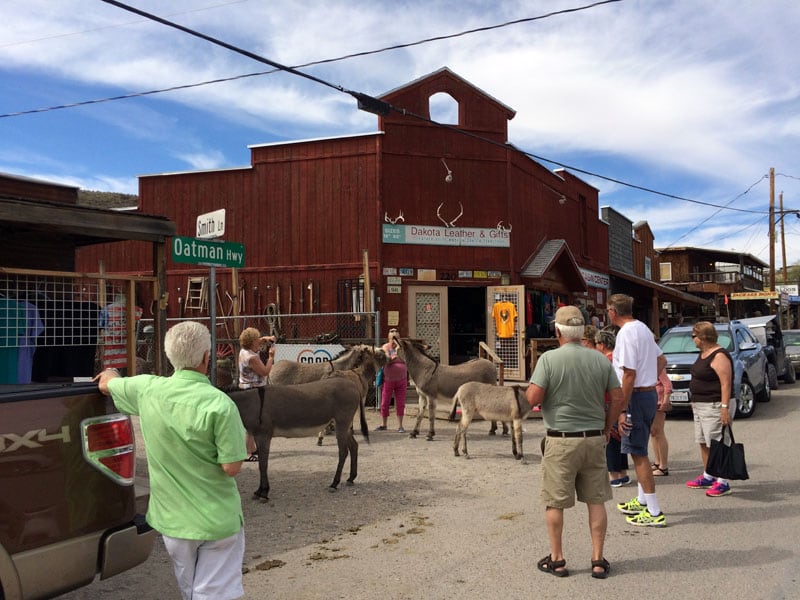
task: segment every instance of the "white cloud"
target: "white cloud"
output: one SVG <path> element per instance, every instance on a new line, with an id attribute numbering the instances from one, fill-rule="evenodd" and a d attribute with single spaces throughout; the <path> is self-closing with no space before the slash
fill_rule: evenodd
<path id="1" fill-rule="evenodd" d="M 522 149 L 618 179 L 719 205 L 729 202 L 772 167 L 790 176 L 800 176 L 800 53 L 792 51 L 800 24 L 800 7 L 795 0 L 765 0 L 761 2 L 672 0 L 630 0 L 580 12 L 370 56 L 302 69 L 337 86 L 378 95 L 445 65 L 518 112 L 509 124 L 510 140 Z M 43 145 L 22 149 L 25 128 L 37 139 L 36 118 L 0 119 L 0 136 L 11 126 L 22 131 L 0 156 L 2 164 L 43 172 L 127 188 L 141 169 L 158 172 L 180 169 L 241 166 L 237 158 L 248 144 L 374 130 L 377 119 L 355 109 L 355 99 L 328 87 L 286 74 L 274 74 L 57 113 L 47 123 L 68 123 L 80 115 L 128 154 L 131 174 L 91 154 L 91 136 L 77 142 L 69 155 L 48 155 Z M 6 36 L 0 46 L 0 86 L 10 89 L 23 79 L 22 93 L 0 97 L 0 113 L 37 106 L 19 106 L 22 98 L 39 106 L 174 86 L 264 70 L 270 67 L 98 1 L 91 11 L 77 0 L 5 0 L 0 6 Z M 239 2 L 172 0 L 166 10 L 160 0 L 140 0 L 134 5 L 290 66 L 577 6 L 574 0 L 489 2 L 461 0 L 354 3 L 343 0 Z M 690 230 L 714 209 L 633 191 L 614 183 L 578 174 L 601 191 L 600 205 L 610 204 L 634 221 L 647 219 L 657 236 L 656 245 L 665 245 Z M 726 238 L 756 216 L 723 211 L 707 225 L 687 234 L 684 246 L 715 239 L 763 254 L 758 236 L 748 231 Z M 734 204 L 738 207 L 767 210 L 767 194 L 762 184 Z M 800 180 L 786 177 L 775 183 L 786 192 L 787 207 L 800 206 Z M 226 139 L 224 130 L 234 129 L 242 138 Z M 796 243 L 789 253 L 800 260 L 800 248 Z"/>

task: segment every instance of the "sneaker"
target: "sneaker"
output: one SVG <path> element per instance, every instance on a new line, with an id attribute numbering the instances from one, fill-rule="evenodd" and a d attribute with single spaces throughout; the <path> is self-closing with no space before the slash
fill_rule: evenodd
<path id="1" fill-rule="evenodd" d="M 634 497 L 633 499 L 628 502 L 622 503 L 617 504 L 618 510 L 624 514 L 629 515 L 637 515 L 646 509 L 646 505 L 641 504 L 638 499 L 638 497 Z"/>
<path id="2" fill-rule="evenodd" d="M 710 497 L 717 497 L 727 495 L 731 493 L 731 490 L 729 484 L 717 481 L 704 493 Z"/>
<path id="3" fill-rule="evenodd" d="M 612 480 L 610 482 L 611 487 L 618 488 L 630 484 L 631 481 L 629 476 L 625 476 L 620 478 Z"/>
<path id="4" fill-rule="evenodd" d="M 386 431 L 387 429 L 388 428 L 384 425 L 380 425 L 373 430 L 376 431 Z"/>
<path id="5" fill-rule="evenodd" d="M 665 516 L 663 512 L 656 516 L 651 515 L 646 508 L 639 513 L 635 515 L 627 517 L 626 521 L 630 524 L 638 526 L 665 527 L 667 525 Z"/>
<path id="6" fill-rule="evenodd" d="M 397 432 L 400 433 L 405 433 L 405 430 L 402 426 L 398 428 Z"/>
<path id="7" fill-rule="evenodd" d="M 707 478 L 703 475 L 696 477 L 696 479 L 686 482 L 686 486 L 690 488 L 697 489 L 706 489 L 711 487 L 715 482 L 715 480 L 711 478 Z"/>

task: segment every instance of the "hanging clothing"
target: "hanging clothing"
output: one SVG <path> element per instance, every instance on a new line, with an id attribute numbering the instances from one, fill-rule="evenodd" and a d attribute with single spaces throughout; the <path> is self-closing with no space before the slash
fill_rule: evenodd
<path id="1" fill-rule="evenodd" d="M 515 325 L 515 321 L 517 317 L 517 311 L 515 306 L 512 302 L 504 301 L 499 301 L 494 304 L 492 313 L 495 323 L 496 334 L 498 338 L 513 338 L 516 330 Z"/>
<path id="2" fill-rule="evenodd" d="M 99 326 L 103 329 L 103 368 L 127 368 L 128 364 L 127 349 L 127 311 L 125 298 L 112 303 L 101 309 Z M 139 307 L 135 307 L 135 321 L 141 320 L 143 310 Z"/>
<path id="3" fill-rule="evenodd" d="M 18 339 L 26 331 L 26 315 L 25 308 L 15 300 L 0 296 L 0 384 L 12 384 L 17 383 L 18 371 L 18 358 L 19 354 Z"/>

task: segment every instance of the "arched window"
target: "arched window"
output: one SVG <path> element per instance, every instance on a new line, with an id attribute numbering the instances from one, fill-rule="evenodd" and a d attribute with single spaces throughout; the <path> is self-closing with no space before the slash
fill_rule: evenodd
<path id="1" fill-rule="evenodd" d="M 459 121 L 459 106 L 457 101 L 449 94 L 445 92 L 439 92 L 429 97 L 429 114 L 431 119 L 437 122 L 454 125 L 458 125 Z"/>

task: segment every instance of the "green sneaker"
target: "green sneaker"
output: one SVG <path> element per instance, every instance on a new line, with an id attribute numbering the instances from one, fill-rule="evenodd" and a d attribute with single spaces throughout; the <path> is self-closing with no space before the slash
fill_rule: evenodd
<path id="1" fill-rule="evenodd" d="M 637 514 L 626 518 L 627 522 L 633 525 L 640 526 L 663 527 L 667 525 L 665 516 L 663 512 L 657 516 L 652 516 L 646 508 Z"/>
<path id="2" fill-rule="evenodd" d="M 641 504 L 638 500 L 638 497 L 634 497 L 633 499 L 627 502 L 617 504 L 618 510 L 627 515 L 637 515 L 641 512 L 646 509 L 646 505 Z"/>

